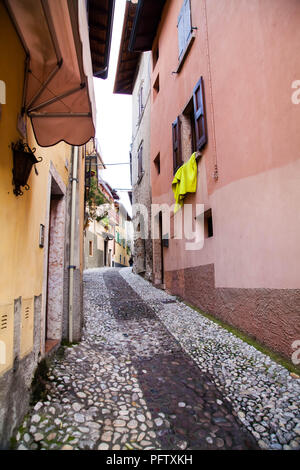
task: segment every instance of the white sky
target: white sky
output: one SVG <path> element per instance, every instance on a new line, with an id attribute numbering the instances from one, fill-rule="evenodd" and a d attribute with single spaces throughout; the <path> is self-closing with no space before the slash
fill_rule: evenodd
<path id="1" fill-rule="evenodd" d="M 132 100 L 131 95 L 127 95 L 113 94 L 113 90 L 121 37 L 126 0 L 116 0 L 115 5 L 114 21 L 109 65 L 108 78 L 105 80 L 98 78 L 94 78 L 94 83 L 97 112 L 96 136 L 100 145 L 101 153 L 104 163 L 112 163 L 129 162 L 129 154 L 132 135 L 132 121 L 131 104 Z M 130 165 L 121 165 L 119 166 L 107 166 L 107 169 L 102 172 L 102 177 L 114 188 L 122 188 L 127 189 L 131 187 L 130 180 Z M 130 203 L 127 193 L 120 191 L 118 193 L 122 202 L 131 215 Z"/>

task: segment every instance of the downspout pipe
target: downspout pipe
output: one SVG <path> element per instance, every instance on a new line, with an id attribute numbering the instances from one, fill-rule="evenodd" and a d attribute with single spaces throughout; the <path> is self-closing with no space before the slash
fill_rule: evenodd
<path id="1" fill-rule="evenodd" d="M 70 245 L 69 268 L 69 297 L 68 304 L 69 326 L 69 342 L 72 343 L 73 341 L 73 316 L 74 294 L 74 270 L 77 268 L 74 264 L 74 254 L 75 238 L 76 206 L 77 184 L 78 181 L 77 176 L 78 159 L 79 148 L 75 145 L 72 149 L 72 154 L 73 160 L 72 164 L 71 193 L 71 207 L 70 230 Z"/>

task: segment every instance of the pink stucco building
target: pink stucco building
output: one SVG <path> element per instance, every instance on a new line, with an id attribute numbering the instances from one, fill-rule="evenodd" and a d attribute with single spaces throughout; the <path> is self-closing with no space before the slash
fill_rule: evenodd
<path id="1" fill-rule="evenodd" d="M 169 243 L 154 242 L 154 281 L 200 308 L 247 333 L 265 345 L 290 358 L 292 353 L 292 343 L 300 337 L 300 107 L 293 98 L 295 80 L 300 79 L 300 58 L 298 47 L 300 40 L 300 2 L 296 0 L 172 0 L 157 2 L 155 12 L 150 8 L 151 1 L 139 1 L 130 46 L 132 51 L 152 50 L 151 93 L 151 167 L 152 202 L 174 204 L 172 182 L 176 168 L 188 159 L 193 151 L 199 150 L 203 153 L 198 163 L 197 192 L 187 196 L 185 202 L 194 206 L 198 203 L 204 204 L 205 241 L 202 250 L 187 251 L 185 247 L 186 240 L 175 240 L 172 215 Z"/>

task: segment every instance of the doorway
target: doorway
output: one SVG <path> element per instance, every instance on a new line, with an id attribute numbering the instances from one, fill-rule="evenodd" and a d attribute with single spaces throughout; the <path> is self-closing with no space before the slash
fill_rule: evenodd
<path id="1" fill-rule="evenodd" d="M 163 240 L 163 227 L 162 212 L 159 212 L 159 232 L 160 250 L 160 262 L 161 280 L 161 284 L 164 285 L 164 252 L 163 247 L 164 249 Z"/>
<path id="2" fill-rule="evenodd" d="M 104 240 L 104 266 L 107 266 L 108 256 L 108 241 L 106 240 Z"/>
<path id="3" fill-rule="evenodd" d="M 63 193 L 53 176 L 51 178 L 51 190 L 49 208 L 48 233 L 48 251 L 47 274 L 46 299 L 45 324 L 45 348 L 46 352 L 56 345 L 62 339 L 63 305 L 64 266 L 65 234 L 65 198 Z"/>

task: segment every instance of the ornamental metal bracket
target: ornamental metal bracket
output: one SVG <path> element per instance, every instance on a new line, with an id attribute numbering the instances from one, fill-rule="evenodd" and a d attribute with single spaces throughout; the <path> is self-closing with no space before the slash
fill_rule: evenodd
<path id="1" fill-rule="evenodd" d="M 13 154 L 13 182 L 14 188 L 13 193 L 17 196 L 23 195 L 23 190 L 22 192 L 21 187 L 25 187 L 25 191 L 31 189 L 27 182 L 32 168 L 35 164 L 40 162 L 44 159 L 41 157 L 36 158 L 34 154 L 36 150 L 35 148 L 31 149 L 27 143 L 23 143 L 20 139 L 16 144 L 12 143 L 11 146 Z M 35 171 L 37 175 L 37 171 L 35 167 Z"/>

